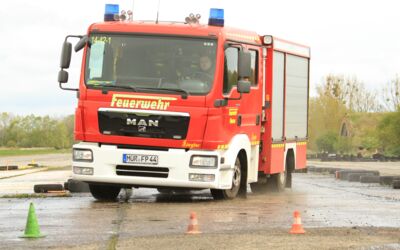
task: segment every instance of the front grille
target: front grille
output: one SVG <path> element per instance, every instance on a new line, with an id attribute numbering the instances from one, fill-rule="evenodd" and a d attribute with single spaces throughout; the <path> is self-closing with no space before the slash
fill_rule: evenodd
<path id="1" fill-rule="evenodd" d="M 117 165 L 116 168 L 116 174 L 122 176 L 130 176 L 147 177 L 164 178 L 168 178 L 169 170 L 169 168 L 163 167 L 151 167 L 141 166 L 121 165 Z"/>
<path id="2" fill-rule="evenodd" d="M 123 111 L 103 110 L 99 109 L 98 113 L 99 131 L 105 135 L 112 135 L 127 136 L 151 138 L 161 138 L 182 140 L 186 138 L 190 119 L 188 115 L 183 116 L 172 112 L 168 113 L 150 111 L 146 112 L 138 111 Z"/>

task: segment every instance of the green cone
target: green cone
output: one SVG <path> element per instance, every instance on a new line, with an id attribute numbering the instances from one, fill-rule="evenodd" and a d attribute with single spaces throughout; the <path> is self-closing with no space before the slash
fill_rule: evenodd
<path id="1" fill-rule="evenodd" d="M 40 229 L 39 226 L 35 212 L 35 209 L 33 203 L 30 203 L 30 204 L 27 221 L 26 226 L 24 233 L 25 234 L 19 237 L 24 238 L 38 238 L 46 236 L 40 233 Z"/>

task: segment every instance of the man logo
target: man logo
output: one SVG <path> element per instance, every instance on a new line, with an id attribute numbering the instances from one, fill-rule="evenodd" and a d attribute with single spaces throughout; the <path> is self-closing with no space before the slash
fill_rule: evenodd
<path id="1" fill-rule="evenodd" d="M 146 129 L 146 127 L 158 127 L 159 125 L 159 121 L 157 120 L 151 120 L 139 119 L 141 120 L 127 118 L 126 123 L 126 125 L 129 125 L 138 126 L 138 128 L 143 128 L 144 126 L 144 132 Z"/>

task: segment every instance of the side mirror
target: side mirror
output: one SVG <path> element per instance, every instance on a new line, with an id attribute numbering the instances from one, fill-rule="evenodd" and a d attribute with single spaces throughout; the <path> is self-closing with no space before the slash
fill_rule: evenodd
<path id="1" fill-rule="evenodd" d="M 58 74 L 58 81 L 60 84 L 63 83 L 67 83 L 68 81 L 68 76 L 69 78 L 68 72 L 62 69 L 61 69 Z"/>
<path id="2" fill-rule="evenodd" d="M 89 40 L 87 36 L 75 35 L 68 35 L 66 37 L 62 47 L 62 49 L 60 61 L 60 70 L 58 73 L 58 77 L 59 87 L 64 90 L 79 91 L 77 88 L 67 88 L 62 86 L 63 84 L 68 82 L 69 75 L 67 71 L 64 69 L 69 69 L 71 60 L 72 52 L 72 44 L 66 40 L 70 38 L 79 38 L 80 40 L 76 46 L 75 47 L 75 51 L 76 51 L 84 47 Z"/>
<path id="3" fill-rule="evenodd" d="M 89 41 L 89 39 L 87 35 L 86 35 L 82 37 L 74 47 L 75 52 L 77 52 L 84 48 Z"/>
<path id="4" fill-rule="evenodd" d="M 69 42 L 65 41 L 63 44 L 62 49 L 60 63 L 60 67 L 63 69 L 69 68 L 71 60 L 72 44 Z"/>
<path id="5" fill-rule="evenodd" d="M 237 89 L 238 93 L 242 94 L 243 93 L 249 93 L 250 91 L 251 86 L 251 82 L 247 80 L 239 80 L 237 87 Z"/>
<path id="6" fill-rule="evenodd" d="M 238 60 L 238 73 L 239 79 L 244 78 L 250 78 L 251 74 L 251 56 L 250 52 L 244 51 L 239 51 Z"/>

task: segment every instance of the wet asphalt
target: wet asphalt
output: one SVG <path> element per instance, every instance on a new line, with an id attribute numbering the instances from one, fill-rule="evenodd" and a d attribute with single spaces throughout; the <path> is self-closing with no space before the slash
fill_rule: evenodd
<path id="1" fill-rule="evenodd" d="M 400 228 L 400 191 L 375 184 L 362 184 L 336 180 L 330 175 L 308 174 L 295 174 L 293 181 L 293 188 L 281 193 L 271 193 L 260 195 L 252 194 L 249 189 L 247 197 L 226 201 L 214 201 L 208 190 L 168 195 L 159 194 L 156 189 L 134 189 L 129 197 L 122 191 L 117 202 L 98 202 L 88 194 L 75 194 L 70 197 L 57 197 L 26 199 L 4 198 L 0 199 L 0 248 L 21 248 L 74 247 L 96 243 L 96 248 L 107 249 L 119 242 L 137 237 L 160 237 L 184 235 L 188 226 L 190 212 L 197 212 L 200 230 L 205 234 L 236 234 L 266 231 L 272 232 L 289 230 L 293 221 L 292 213 L 296 210 L 300 211 L 304 227 L 309 230 L 342 227 L 348 228 L 369 227 L 379 227 Z M 30 202 L 34 203 L 41 231 L 47 237 L 39 239 L 29 240 L 18 237 L 23 234 Z"/>

